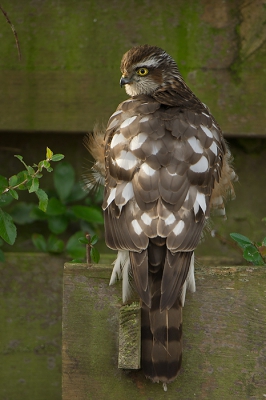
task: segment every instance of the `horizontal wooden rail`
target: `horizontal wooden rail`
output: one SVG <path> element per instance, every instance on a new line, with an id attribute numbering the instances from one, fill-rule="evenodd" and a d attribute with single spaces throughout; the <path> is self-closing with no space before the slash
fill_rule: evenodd
<path id="1" fill-rule="evenodd" d="M 197 292 L 188 295 L 184 309 L 184 343 L 183 366 L 180 375 L 174 383 L 168 385 L 168 393 L 164 392 L 161 384 L 154 384 L 145 378 L 140 370 L 131 371 L 118 368 L 118 350 L 119 312 L 121 305 L 121 285 L 109 286 L 111 267 L 106 265 L 90 266 L 83 264 L 65 264 L 64 273 L 63 318 L 63 400 L 108 399 L 146 399 L 210 399 L 214 400 L 263 399 L 266 394 L 266 267 L 202 267 L 196 271 Z"/>

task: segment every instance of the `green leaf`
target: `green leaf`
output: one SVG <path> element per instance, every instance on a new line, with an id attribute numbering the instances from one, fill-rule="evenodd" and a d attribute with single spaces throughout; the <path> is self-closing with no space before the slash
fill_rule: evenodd
<path id="1" fill-rule="evenodd" d="M 29 193 L 36 192 L 39 188 L 39 179 L 35 177 L 36 178 L 33 178 L 30 189 L 29 188 Z"/>
<path id="2" fill-rule="evenodd" d="M 34 220 L 46 220 L 48 219 L 48 215 L 44 212 L 37 207 L 39 206 L 34 205 L 30 214 L 30 217 Z"/>
<path id="3" fill-rule="evenodd" d="M 44 162 L 46 161 L 43 160 L 39 162 L 38 165 L 38 170 L 42 171 L 42 170 L 44 166 Z"/>
<path id="4" fill-rule="evenodd" d="M 14 186 L 17 184 L 18 179 L 16 175 L 14 175 L 10 177 L 9 180 L 9 186 L 13 187 Z"/>
<path id="5" fill-rule="evenodd" d="M 46 151 L 46 159 L 51 159 L 53 157 L 53 153 L 47 146 Z"/>
<path id="6" fill-rule="evenodd" d="M 92 246 L 96 244 L 98 240 L 98 239 L 97 235 L 93 235 L 90 240 L 90 242 Z"/>
<path id="7" fill-rule="evenodd" d="M 26 163 L 23 161 L 23 157 L 20 155 L 14 155 L 14 157 L 18 158 L 26 168 L 28 167 Z"/>
<path id="8" fill-rule="evenodd" d="M 90 251 L 90 254 L 92 262 L 97 263 L 99 263 L 100 257 L 100 255 L 98 251 L 95 247 L 92 247 Z"/>
<path id="9" fill-rule="evenodd" d="M 39 200 L 39 207 L 41 210 L 45 212 L 47 208 L 48 202 L 48 197 L 46 193 L 41 189 L 39 189 L 35 192 Z"/>
<path id="10" fill-rule="evenodd" d="M 71 192 L 74 184 L 75 176 L 75 172 L 73 167 L 68 163 L 69 162 L 63 161 L 55 167 L 54 172 L 53 179 L 54 177 L 54 184 L 59 197 L 61 201 L 65 201 L 67 199 Z"/>
<path id="11" fill-rule="evenodd" d="M 66 198 L 67 203 L 76 202 L 85 198 L 88 194 L 82 188 L 81 184 L 79 182 L 75 182 L 73 186 L 71 192 L 67 198 L 67 200 Z"/>
<path id="12" fill-rule="evenodd" d="M 50 168 L 50 163 L 46 160 L 44 160 L 43 163 L 43 167 L 46 169 Z"/>
<path id="13" fill-rule="evenodd" d="M 79 231 L 70 237 L 66 245 L 66 250 L 69 255 L 73 258 L 85 258 L 86 254 L 86 247 L 78 241 L 85 234 L 81 231 Z"/>
<path id="14" fill-rule="evenodd" d="M 5 261 L 5 257 L 4 253 L 0 248 L 0 262 L 4 262 Z"/>
<path id="15" fill-rule="evenodd" d="M 250 239 L 247 238 L 247 237 L 237 233 L 231 233 L 230 235 L 232 239 L 236 241 L 239 245 L 241 248 L 246 249 L 244 248 L 248 245 L 252 245 L 253 244 Z"/>
<path id="16" fill-rule="evenodd" d="M 26 190 L 27 188 L 26 184 L 22 183 L 23 182 L 29 178 L 28 173 L 27 175 L 27 171 L 22 171 L 17 174 L 17 185 L 18 185 L 20 186 L 16 189 L 22 190 Z"/>
<path id="17" fill-rule="evenodd" d="M 9 192 L 7 192 L 3 194 L 0 194 L 0 207 L 6 206 L 12 202 L 13 200 L 13 198 Z"/>
<path id="18" fill-rule="evenodd" d="M 47 209 L 46 211 L 48 215 L 54 216 L 64 214 L 66 211 L 66 207 L 62 204 L 60 200 L 54 197 L 53 197 L 49 199 Z"/>
<path id="19" fill-rule="evenodd" d="M 77 218 L 82 219 L 88 222 L 102 224 L 103 222 L 103 218 L 101 210 L 99 208 L 93 207 L 82 206 L 76 205 L 78 206 L 72 206 L 71 209 L 74 213 L 74 214 Z"/>
<path id="20" fill-rule="evenodd" d="M 48 225 L 49 229 L 52 233 L 59 234 L 65 232 L 68 226 L 69 220 L 68 222 L 68 218 L 64 215 L 57 215 L 55 216 L 50 216 L 48 219 Z"/>
<path id="21" fill-rule="evenodd" d="M 47 248 L 48 252 L 53 253 L 62 253 L 64 250 L 64 242 L 60 239 L 59 239 L 54 235 L 50 235 L 47 242 Z"/>
<path id="22" fill-rule="evenodd" d="M 32 216 L 32 211 L 34 207 L 36 207 L 33 203 L 19 202 L 11 209 L 10 214 L 12 217 L 15 223 L 21 225 L 31 223 L 35 220 L 37 219 Z"/>
<path id="23" fill-rule="evenodd" d="M 18 198 L 18 194 L 16 190 L 12 189 L 10 189 L 9 192 L 12 197 L 17 200 Z"/>
<path id="24" fill-rule="evenodd" d="M 86 244 L 90 244 L 87 238 L 83 237 L 82 237 L 78 239 L 79 242 L 86 245 Z"/>
<path id="25" fill-rule="evenodd" d="M 8 244 L 13 245 L 15 241 L 17 234 L 17 230 L 15 225 L 12 219 L 12 217 L 1 209 L 0 210 L 0 235 Z"/>
<path id="26" fill-rule="evenodd" d="M 31 176 L 35 174 L 35 171 L 31 166 L 27 166 L 27 170 L 30 176 Z"/>
<path id="27" fill-rule="evenodd" d="M 42 234 L 38 234 L 36 233 L 32 235 L 32 240 L 35 247 L 39 250 L 45 252 L 47 252 L 47 245 L 44 236 Z"/>
<path id="28" fill-rule="evenodd" d="M 8 186 L 8 182 L 7 178 L 4 178 L 6 177 L 0 175 L 0 193 L 2 193 Z"/>
<path id="29" fill-rule="evenodd" d="M 251 262 L 255 265 L 264 265 L 264 262 L 257 248 L 253 245 L 247 245 L 244 250 L 243 255 L 243 256 L 246 260 Z"/>
<path id="30" fill-rule="evenodd" d="M 266 236 L 263 240 L 262 245 L 265 246 L 266 246 Z"/>
<path id="31" fill-rule="evenodd" d="M 63 159 L 64 157 L 64 155 L 60 154 L 56 154 L 52 156 L 51 160 L 55 162 L 57 162 Z"/>

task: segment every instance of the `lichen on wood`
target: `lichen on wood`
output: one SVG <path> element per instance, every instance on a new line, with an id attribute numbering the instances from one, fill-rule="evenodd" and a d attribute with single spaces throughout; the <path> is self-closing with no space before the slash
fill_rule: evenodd
<path id="1" fill-rule="evenodd" d="M 140 361 L 141 319 L 141 312 L 139 303 L 131 303 L 133 304 L 121 306 L 119 316 L 119 348 L 118 363 L 118 367 L 124 369 L 140 369 Z"/>

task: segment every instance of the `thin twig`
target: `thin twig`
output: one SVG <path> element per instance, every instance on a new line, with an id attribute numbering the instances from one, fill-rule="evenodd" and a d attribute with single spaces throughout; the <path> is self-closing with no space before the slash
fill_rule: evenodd
<path id="1" fill-rule="evenodd" d="M 0 4 L 0 9 L 4 15 L 7 21 L 10 25 L 12 30 L 15 37 L 16 45 L 18 52 L 19 61 L 21 62 L 21 57 L 22 59 L 21 54 L 20 47 L 18 37 L 16 31 L 7 14 L 4 10 Z"/>
<path id="2" fill-rule="evenodd" d="M 90 244 L 86 244 L 86 260 L 87 264 L 91 264 L 91 257 L 90 252 L 91 248 Z M 86 238 L 90 243 L 90 234 L 88 234 L 90 233 L 86 234 Z"/>

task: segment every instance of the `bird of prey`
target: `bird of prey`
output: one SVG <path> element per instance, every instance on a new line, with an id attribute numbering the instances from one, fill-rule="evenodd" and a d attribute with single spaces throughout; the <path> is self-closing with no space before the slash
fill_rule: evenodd
<path id="1" fill-rule="evenodd" d="M 186 290 L 195 291 L 194 266 L 194 251 L 198 244 L 212 208 L 225 216 L 224 199 L 233 190 L 232 183 L 236 176 L 230 164 L 231 157 L 220 128 L 208 109 L 186 85 L 173 58 L 160 48 L 148 45 L 134 47 L 124 54 L 121 63 L 122 76 L 120 82 L 130 97 L 119 105 L 109 120 L 104 137 L 97 135 L 90 141 L 89 148 L 96 160 L 93 170 L 93 179 L 97 182 L 103 182 L 105 187 L 103 205 L 105 224 L 105 237 L 107 246 L 118 251 L 110 283 L 114 283 L 118 277 L 123 279 L 123 301 L 127 302 L 130 298 L 132 289 L 136 290 L 141 302 L 141 363 L 145 376 L 156 382 L 169 383 L 175 379 L 181 367 L 182 353 L 182 309 L 185 299 Z"/>

